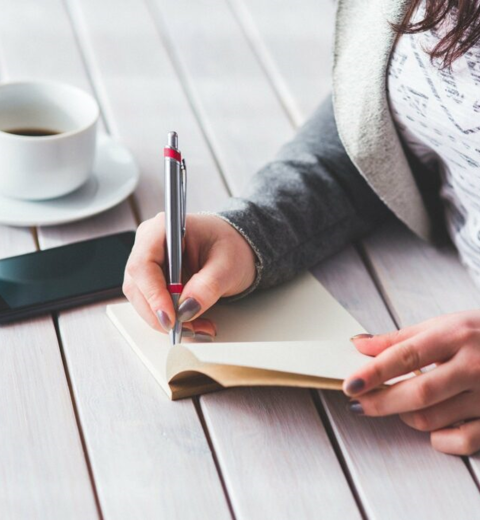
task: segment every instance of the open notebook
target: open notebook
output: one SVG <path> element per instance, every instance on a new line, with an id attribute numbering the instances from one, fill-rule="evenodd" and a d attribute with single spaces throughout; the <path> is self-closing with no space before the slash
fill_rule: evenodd
<path id="1" fill-rule="evenodd" d="M 168 336 L 151 329 L 136 313 L 129 303 L 108 306 L 107 314 L 171 399 L 177 399 L 217 390 L 222 387 L 259 385 L 264 386 L 283 386 L 340 389 L 343 379 L 369 361 L 369 357 L 360 354 L 349 340 L 351 336 L 363 332 L 362 328 L 311 274 L 307 273 L 283 285 L 266 291 L 260 291 L 234 303 L 219 303 L 204 315 L 216 321 L 218 333 L 214 343 L 185 343 L 171 347 Z"/>

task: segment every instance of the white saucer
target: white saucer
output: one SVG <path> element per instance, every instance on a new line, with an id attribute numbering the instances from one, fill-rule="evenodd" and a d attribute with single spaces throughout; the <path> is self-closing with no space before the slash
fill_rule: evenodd
<path id="1" fill-rule="evenodd" d="M 97 151 L 92 175 L 86 183 L 74 192 L 59 198 L 40 201 L 31 201 L 21 200 L 0 196 L 0 223 L 15 226 L 49 226 L 67 223 L 86 218 L 102 212 L 120 203 L 134 191 L 139 179 L 139 169 L 131 153 L 123 145 L 103 133 L 97 136 Z"/>

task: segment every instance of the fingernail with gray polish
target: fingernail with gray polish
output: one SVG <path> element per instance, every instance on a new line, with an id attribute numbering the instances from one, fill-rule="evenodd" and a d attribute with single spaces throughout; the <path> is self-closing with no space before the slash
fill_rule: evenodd
<path id="1" fill-rule="evenodd" d="M 182 336 L 185 338 L 194 338 L 195 336 L 195 334 L 193 330 L 186 328 L 182 328 Z"/>
<path id="2" fill-rule="evenodd" d="M 156 315 L 160 324 L 165 331 L 165 332 L 169 332 L 172 328 L 172 324 L 167 314 L 163 311 L 157 311 Z"/>
<path id="3" fill-rule="evenodd" d="M 179 307 L 177 313 L 177 319 L 182 322 L 188 321 L 199 312 L 201 307 L 197 300 L 193 298 L 187 298 Z"/>
<path id="4" fill-rule="evenodd" d="M 365 381 L 362 379 L 354 379 L 347 384 L 346 389 L 347 394 L 356 394 L 362 391 L 365 387 Z"/>
<path id="5" fill-rule="evenodd" d="M 356 401 L 351 401 L 347 406 L 348 410 L 353 413 L 359 415 L 363 415 L 364 413 L 363 407 L 362 406 L 360 402 Z"/>
<path id="6" fill-rule="evenodd" d="M 210 335 L 205 333 L 196 333 L 194 337 L 197 342 L 206 343 L 214 342 L 213 341 L 214 338 Z"/>
<path id="7" fill-rule="evenodd" d="M 373 337 L 373 335 L 371 334 L 366 333 L 362 333 L 356 335 L 351 338 L 350 337 L 350 341 L 353 341 L 359 339 L 369 339 Z"/>

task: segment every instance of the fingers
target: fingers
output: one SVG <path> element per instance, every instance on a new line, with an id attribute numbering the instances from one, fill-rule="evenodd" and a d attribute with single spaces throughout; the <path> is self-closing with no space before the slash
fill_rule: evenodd
<path id="1" fill-rule="evenodd" d="M 429 372 L 398 383 L 388 388 L 367 393 L 359 397 L 353 402 L 353 406 L 360 407 L 364 414 L 370 416 L 382 416 L 424 409 L 448 399 L 468 389 L 472 383 L 468 377 L 462 377 L 462 367 L 457 363 L 451 362 L 440 366 Z M 358 411 L 354 407 L 352 411 Z"/>
<path id="2" fill-rule="evenodd" d="M 198 340 L 198 335 L 207 335 L 211 337 L 215 337 L 217 333 L 215 323 L 211 320 L 203 318 L 197 318 L 188 324 L 191 324 L 195 333 L 195 336 Z"/>
<path id="3" fill-rule="evenodd" d="M 478 403 L 480 402 L 480 396 L 478 392 L 464 392 L 453 397 L 445 401 L 418 411 L 401 414 L 400 417 L 406 424 L 415 429 L 422 431 L 432 431 L 445 428 L 461 421 L 472 419 L 480 415 L 480 408 Z"/>
<path id="4" fill-rule="evenodd" d="M 388 348 L 412 338 L 416 335 L 422 332 L 433 328 L 439 331 L 448 331 L 453 325 L 457 330 L 461 326 L 462 322 L 468 322 L 471 317 L 471 313 L 467 311 L 462 313 L 455 313 L 448 315 L 438 316 L 417 324 L 381 335 L 359 334 L 351 339 L 359 351 L 367 355 L 376 356 Z"/>
<path id="5" fill-rule="evenodd" d="M 140 225 L 137 231 L 135 243 L 127 263 L 125 279 L 123 289 L 124 293 L 142 317 L 151 325 L 156 321 L 155 328 L 159 329 L 158 324 L 159 321 L 162 329 L 168 332 L 175 322 L 175 313 L 171 297 L 167 289 L 162 267 L 164 260 L 164 243 L 165 239 L 163 214 L 160 214 Z M 149 312 L 145 305 L 149 306 Z"/>
<path id="6" fill-rule="evenodd" d="M 136 303 L 140 302 L 139 297 L 134 302 L 132 298 L 138 290 L 143 297 L 142 303 L 145 301 L 154 315 L 160 317 L 164 314 L 161 320 L 163 328 L 168 332 L 175 321 L 175 313 L 172 300 L 166 286 L 166 282 L 162 271 L 159 265 L 150 261 L 144 261 L 137 267 L 137 259 L 132 252 L 132 256 L 127 265 L 127 277 L 123 286 L 124 293 L 138 311 Z"/>
<path id="7" fill-rule="evenodd" d="M 480 450 L 480 419 L 476 419 L 465 423 L 460 426 L 436 431 L 431 433 L 431 441 L 432 445 L 435 449 L 444 453 L 467 456 L 475 453 Z"/>
<path id="8" fill-rule="evenodd" d="M 388 348 L 412 337 L 422 331 L 427 329 L 427 322 L 422 322 L 422 323 L 407 327 L 384 334 L 379 335 L 361 334 L 354 336 L 351 340 L 359 351 L 365 355 L 376 356 Z"/>
<path id="9" fill-rule="evenodd" d="M 371 334 L 360 334 L 351 338 L 352 341 L 361 353 L 375 356 L 382 352 L 386 349 L 413 337 L 422 332 L 433 328 L 439 331 L 449 331 L 453 327 L 458 331 L 468 331 L 476 320 L 475 311 L 464 311 L 466 312 L 454 313 L 448 315 L 438 316 L 417 324 L 384 334 L 371 336 Z"/>
<path id="10" fill-rule="evenodd" d="M 201 314 L 217 302 L 220 297 L 227 293 L 231 282 L 231 272 L 227 267 L 226 269 L 223 255 L 217 253 L 208 258 L 203 268 L 192 276 L 185 286 L 180 299 L 177 316 L 180 321 L 185 322 L 189 321 Z"/>
<path id="11" fill-rule="evenodd" d="M 360 395 L 394 378 L 416 370 L 436 362 L 443 361 L 453 356 L 460 346 L 452 337 L 452 331 L 446 331 L 442 328 L 435 327 L 414 335 L 381 352 L 377 357 L 347 379 L 344 383 L 344 392 L 348 395 Z"/>
<path id="12" fill-rule="evenodd" d="M 157 317 L 152 310 L 140 291 L 136 287 L 127 274 L 123 286 L 123 291 L 139 315 L 153 328 L 157 330 L 167 332 L 166 328 L 162 326 Z"/>
<path id="13" fill-rule="evenodd" d="M 198 318 L 198 319 L 185 323 L 182 328 L 182 334 L 183 338 L 186 338 L 196 342 L 212 342 L 216 334 L 216 328 L 214 324 L 211 320 Z"/>
<path id="14" fill-rule="evenodd" d="M 171 325 L 175 322 L 175 313 L 171 295 L 169 293 L 164 275 L 160 266 L 154 262 L 147 261 L 143 261 L 141 271 L 137 272 L 135 278 L 136 285 L 148 303 L 152 311 L 156 314 L 163 312 L 167 315 Z"/>
<path id="15" fill-rule="evenodd" d="M 168 332 L 171 328 L 171 324 L 166 324 L 159 313 L 155 314 L 141 292 L 136 287 L 133 283 L 130 284 L 128 275 L 126 275 L 126 279 L 123 287 L 131 285 L 126 291 L 129 293 L 129 300 L 132 304 L 140 316 L 153 328 L 162 332 Z M 193 337 L 197 340 L 211 341 L 217 335 L 216 327 L 213 321 L 205 318 L 199 318 L 183 326 L 187 329 L 185 337 Z"/>
<path id="16" fill-rule="evenodd" d="M 480 332 L 478 324 L 478 311 L 468 311 L 435 318 L 426 322 L 392 333 L 370 338 L 362 334 L 351 339 L 360 351 L 377 357 L 346 380 L 344 384 L 345 394 L 358 396 L 349 405 L 351 411 L 369 416 L 381 416 L 400 413 L 403 421 L 410 426 L 421 431 L 430 431 L 432 445 L 438 450 L 450 454 L 469 455 L 480 449 L 480 394 L 478 372 L 480 352 L 478 348 Z M 378 389 L 379 385 L 400 376 L 433 364 L 436 368 L 419 376 L 410 378 L 385 389 Z M 461 422 L 458 427 L 450 427 Z"/>
<path id="17" fill-rule="evenodd" d="M 160 265 L 163 265 L 165 260 L 165 217 L 164 213 L 159 213 L 154 217 L 141 223 L 137 229 L 133 251 L 140 252 L 150 260 L 155 262 Z"/>

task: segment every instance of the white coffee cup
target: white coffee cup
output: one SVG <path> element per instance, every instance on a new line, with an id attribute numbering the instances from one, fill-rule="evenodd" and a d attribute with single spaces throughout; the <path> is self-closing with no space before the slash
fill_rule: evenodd
<path id="1" fill-rule="evenodd" d="M 85 183 L 91 174 L 95 155 L 96 131 L 99 114 L 99 108 L 94 98 L 87 93 L 73 86 L 51 82 L 24 81 L 0 83 L 0 194 L 8 197 L 31 200 L 39 200 L 59 197 L 75 190 Z M 20 135 L 25 130 L 58 132 L 54 135 L 44 135 L 40 136 Z"/>

